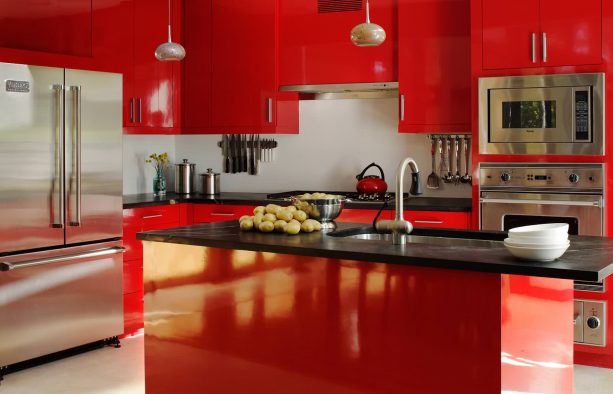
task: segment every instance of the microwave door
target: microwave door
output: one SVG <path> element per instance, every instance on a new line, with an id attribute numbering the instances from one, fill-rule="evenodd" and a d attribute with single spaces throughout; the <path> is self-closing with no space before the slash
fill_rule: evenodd
<path id="1" fill-rule="evenodd" d="M 550 88 L 496 89 L 491 89 L 489 93 L 490 118 L 489 143 L 573 143 L 574 125 L 574 97 L 572 88 L 564 87 Z"/>
<path id="2" fill-rule="evenodd" d="M 122 237 L 122 75 L 116 74 L 66 69 L 66 181 L 66 243 L 70 244 Z"/>
<path id="3" fill-rule="evenodd" d="M 62 122 L 64 69 L 0 63 L 0 168 L 0 213 L 2 217 L 0 224 L 0 253 L 8 253 L 18 251 L 64 245 L 64 220 L 62 194 L 64 186 L 62 176 L 64 169 L 63 165 Z"/>

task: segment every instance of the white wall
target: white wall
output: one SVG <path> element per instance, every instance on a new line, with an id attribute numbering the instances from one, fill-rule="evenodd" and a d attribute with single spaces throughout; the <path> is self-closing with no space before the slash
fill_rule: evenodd
<path id="1" fill-rule="evenodd" d="M 470 187 L 466 185 L 444 185 L 441 189 L 434 191 L 425 188 L 426 179 L 431 170 L 430 143 L 426 135 L 397 133 L 398 111 L 398 99 L 371 99 L 367 100 L 316 100 L 300 102 L 300 134 L 272 136 L 279 142 L 276 162 L 261 164 L 260 176 L 251 176 L 247 174 L 222 174 L 221 190 L 227 192 L 263 192 L 268 193 L 295 190 L 330 190 L 353 191 L 357 182 L 355 176 L 373 161 L 380 165 L 384 170 L 390 191 L 395 189 L 394 180 L 398 163 L 406 156 L 413 156 L 420 166 L 425 195 L 445 197 L 470 197 Z M 217 173 L 222 171 L 221 149 L 216 145 L 221 136 L 184 136 L 176 136 L 176 159 L 186 158 L 195 163 L 198 174 L 205 172 L 207 168 L 213 168 Z M 410 176 L 406 175 L 405 191 L 410 187 Z M 374 168 L 367 173 L 377 174 L 378 170 Z"/>
<path id="2" fill-rule="evenodd" d="M 123 172 L 123 191 L 124 195 L 143 193 L 152 193 L 154 171 L 151 165 L 144 162 L 151 153 L 159 153 L 168 152 L 171 164 L 176 162 L 175 155 L 175 137 L 166 135 L 157 136 L 155 135 L 124 135 L 123 142 L 123 161 L 124 165 Z M 174 166 L 171 165 L 168 170 L 167 185 L 168 190 L 173 190 L 174 186 L 173 181 L 173 174 Z"/>

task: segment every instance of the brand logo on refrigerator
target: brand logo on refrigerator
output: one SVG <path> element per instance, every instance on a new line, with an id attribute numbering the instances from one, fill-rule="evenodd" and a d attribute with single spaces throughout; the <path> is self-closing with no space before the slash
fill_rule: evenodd
<path id="1" fill-rule="evenodd" d="M 29 93 L 30 91 L 30 84 L 28 81 L 24 81 L 6 80 L 6 91 L 8 92 Z"/>

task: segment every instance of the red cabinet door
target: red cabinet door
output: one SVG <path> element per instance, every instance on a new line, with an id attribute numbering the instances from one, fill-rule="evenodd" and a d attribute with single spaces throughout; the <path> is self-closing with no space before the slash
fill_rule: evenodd
<path id="1" fill-rule="evenodd" d="M 247 0 L 212 0 L 212 57 L 213 61 L 212 74 L 212 126 L 220 129 L 242 127 L 260 129 L 268 124 L 272 125 L 276 87 L 276 0 L 261 0 L 257 1 Z"/>
<path id="2" fill-rule="evenodd" d="M 180 125 L 180 112 L 177 108 L 180 104 L 181 79 L 180 62 L 161 62 L 156 59 L 154 54 L 157 47 L 168 40 L 168 4 L 166 0 L 132 0 L 132 42 L 124 44 L 132 46 L 131 64 L 126 70 L 124 77 L 124 131 L 129 134 L 165 133 L 169 134 L 178 132 Z M 179 43 L 181 36 L 182 1 L 176 0 L 173 3 L 173 39 Z"/>
<path id="3" fill-rule="evenodd" d="M 483 0 L 483 68 L 488 69 L 517 68 L 534 67 L 540 65 L 540 36 L 539 0 Z"/>
<path id="4" fill-rule="evenodd" d="M 387 37 L 385 43 L 378 47 L 362 48 L 356 47 L 350 40 L 350 32 L 353 27 L 365 20 L 364 0 L 329 1 L 323 2 L 316 0 L 282 0 L 280 4 L 279 36 L 280 46 L 280 85 L 322 84 L 331 83 L 383 82 L 397 81 L 397 60 L 396 56 L 397 38 L 397 24 L 395 0 L 379 0 L 370 2 L 372 22 L 381 25 L 386 31 Z"/>
<path id="5" fill-rule="evenodd" d="M 405 219 L 410 221 L 414 227 L 438 228 L 459 229 L 470 229 L 470 212 L 457 212 L 435 211 L 405 211 L 404 214 Z"/>
<path id="6" fill-rule="evenodd" d="M 252 216 L 255 206 L 233 205 L 203 204 L 194 205 L 193 212 L 193 223 L 205 223 L 218 222 L 232 220 L 238 220 L 242 216 L 247 215 Z"/>
<path id="7" fill-rule="evenodd" d="M 399 132 L 470 132 L 470 76 L 470 0 L 398 0 L 398 47 L 400 103 L 400 113 Z"/>
<path id="8" fill-rule="evenodd" d="M 343 209 L 340 216 L 334 221 L 341 222 L 348 222 L 357 223 L 372 224 L 378 210 L 362 209 Z M 391 210 L 384 210 L 379 217 L 379 220 L 392 220 L 393 211 Z"/>
<path id="9" fill-rule="evenodd" d="M 570 0 L 540 0 L 541 28 L 541 43 L 542 47 L 541 58 L 543 65 L 552 66 L 598 64 L 602 63 L 602 0 L 584 0 L 580 1 Z M 542 40 L 546 37 L 546 47 Z"/>
<path id="10" fill-rule="evenodd" d="M 80 0 L 51 0 L 41 1 L 1 0 L 0 5 L 0 47 L 78 56 L 92 56 L 92 2 Z"/>
<path id="11" fill-rule="evenodd" d="M 211 128 L 208 132 L 219 133 L 298 133 L 298 96 L 293 93 L 278 93 L 278 75 L 277 0 L 232 0 L 212 0 L 212 47 Z"/>

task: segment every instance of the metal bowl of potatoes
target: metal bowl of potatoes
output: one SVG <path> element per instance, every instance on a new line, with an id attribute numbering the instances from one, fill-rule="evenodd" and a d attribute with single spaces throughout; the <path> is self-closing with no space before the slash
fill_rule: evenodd
<path id="1" fill-rule="evenodd" d="M 333 222 L 341 213 L 346 201 L 345 196 L 339 195 L 334 195 L 322 193 L 304 193 L 306 194 L 293 196 L 290 199 L 291 203 L 298 209 L 307 213 L 309 217 L 318 221 L 322 224 L 322 229 L 334 229 L 337 225 Z"/>

